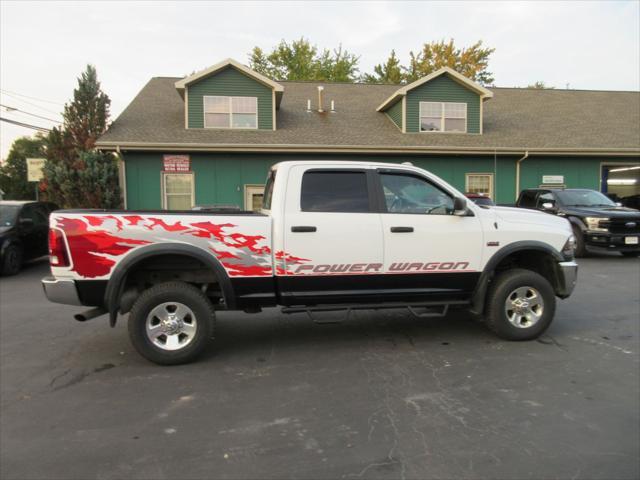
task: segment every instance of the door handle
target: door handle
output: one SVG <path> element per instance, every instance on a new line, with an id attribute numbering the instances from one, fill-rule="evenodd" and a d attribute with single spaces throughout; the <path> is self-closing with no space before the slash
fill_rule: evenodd
<path id="1" fill-rule="evenodd" d="M 317 228 L 314 226 L 292 226 L 291 228 L 291 232 L 297 233 L 312 232 L 316 232 Z"/>
<path id="2" fill-rule="evenodd" d="M 399 226 L 397 227 L 391 227 L 390 229 L 391 233 L 410 233 L 414 231 L 414 228 L 412 227 Z"/>

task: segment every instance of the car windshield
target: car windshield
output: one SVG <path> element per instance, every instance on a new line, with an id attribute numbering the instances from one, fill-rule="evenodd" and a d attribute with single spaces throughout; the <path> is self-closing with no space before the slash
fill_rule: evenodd
<path id="1" fill-rule="evenodd" d="M 591 190 L 567 190 L 563 191 L 557 191 L 556 194 L 563 205 L 568 206 L 591 207 L 604 206 L 602 207 L 612 206 L 616 206 L 616 204 L 603 194 L 599 192 Z"/>
<path id="2" fill-rule="evenodd" d="M 0 205 L 0 227 L 9 227 L 14 225 L 16 220 L 17 215 L 20 208 L 18 205 Z"/>

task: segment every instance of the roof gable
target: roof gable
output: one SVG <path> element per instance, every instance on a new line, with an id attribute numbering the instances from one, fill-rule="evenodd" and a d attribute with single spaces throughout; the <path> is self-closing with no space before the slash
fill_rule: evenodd
<path id="1" fill-rule="evenodd" d="M 280 93 L 284 91 L 284 87 L 263 75 L 250 69 L 244 65 L 230 58 L 227 58 L 221 62 L 195 73 L 176 82 L 175 83 L 175 88 L 179 90 L 183 90 L 188 86 L 214 74 L 228 67 L 232 67 L 238 70 L 244 74 Z"/>
<path id="2" fill-rule="evenodd" d="M 382 103 L 377 109 L 377 111 L 384 111 L 405 95 L 410 91 L 444 74 L 449 75 L 453 80 L 478 94 L 482 100 L 493 97 L 493 92 L 459 73 L 449 67 L 443 67 L 438 70 L 409 84 L 397 90 Z"/>

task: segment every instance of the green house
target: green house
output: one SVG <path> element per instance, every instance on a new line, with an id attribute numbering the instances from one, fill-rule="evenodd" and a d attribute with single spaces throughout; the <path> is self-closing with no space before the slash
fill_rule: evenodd
<path id="1" fill-rule="evenodd" d="M 353 160 L 413 163 L 438 175 L 462 191 L 485 194 L 499 203 L 512 204 L 521 189 L 542 186 L 591 188 L 623 197 L 640 193 L 640 159 L 640 92 L 502 88 L 482 86 L 446 67 L 407 85 L 385 85 L 320 82 L 274 81 L 229 58 L 209 68 L 184 78 L 153 77 L 98 141 L 98 148 L 118 153 L 127 209 L 183 209 L 198 205 L 234 205 L 246 209 L 259 209 L 266 173 L 272 164 L 285 160 Z"/>

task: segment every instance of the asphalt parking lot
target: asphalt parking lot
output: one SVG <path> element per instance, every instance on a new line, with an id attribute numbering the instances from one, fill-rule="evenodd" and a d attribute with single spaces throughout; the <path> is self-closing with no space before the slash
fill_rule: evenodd
<path id="1" fill-rule="evenodd" d="M 316 325 L 303 315 L 285 316 L 275 309 L 256 315 L 220 313 L 216 342 L 198 364 L 161 368 L 140 358 L 129 344 L 124 320 L 112 331 L 103 317 L 81 325 L 70 317 L 78 308 L 47 303 L 38 281 L 47 271 L 46 263 L 33 263 L 17 276 L 0 279 L 0 475 L 3 479 L 234 478 L 545 478 L 631 479 L 640 477 L 640 260 L 609 256 L 580 260 L 579 284 L 573 297 L 560 303 L 555 322 L 545 336 L 534 342 L 511 343 L 500 340 L 459 312 L 442 319 L 416 319 L 404 311 L 358 312 L 342 324 Z"/>

